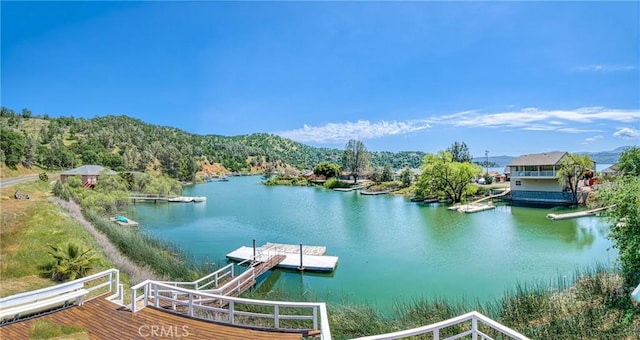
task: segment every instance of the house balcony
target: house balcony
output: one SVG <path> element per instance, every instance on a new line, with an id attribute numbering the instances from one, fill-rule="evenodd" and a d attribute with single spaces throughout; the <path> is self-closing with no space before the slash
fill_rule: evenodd
<path id="1" fill-rule="evenodd" d="M 543 178 L 547 179 L 552 178 L 556 178 L 557 172 L 558 171 L 552 170 L 542 170 L 538 171 L 512 171 L 511 173 L 511 177 L 528 178 Z"/>

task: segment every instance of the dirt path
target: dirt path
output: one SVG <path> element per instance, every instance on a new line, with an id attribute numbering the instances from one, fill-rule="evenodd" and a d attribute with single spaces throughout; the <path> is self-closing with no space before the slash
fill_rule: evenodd
<path id="1" fill-rule="evenodd" d="M 150 268 L 141 266 L 135 263 L 121 253 L 113 243 L 104 234 L 99 231 L 88 221 L 84 217 L 81 212 L 81 208 L 73 201 L 65 201 L 56 197 L 51 197 L 50 200 L 64 209 L 69 212 L 69 215 L 87 230 L 95 239 L 97 244 L 101 246 L 104 253 L 113 263 L 118 269 L 123 271 L 130 276 L 132 285 L 142 282 L 148 279 L 157 280 L 161 279 Z"/>

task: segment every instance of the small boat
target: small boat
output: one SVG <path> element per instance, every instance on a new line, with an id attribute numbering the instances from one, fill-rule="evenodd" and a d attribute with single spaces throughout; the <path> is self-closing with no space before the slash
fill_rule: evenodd
<path id="1" fill-rule="evenodd" d="M 193 202 L 203 202 L 207 200 L 206 196 L 201 196 L 197 197 L 193 197 Z"/>

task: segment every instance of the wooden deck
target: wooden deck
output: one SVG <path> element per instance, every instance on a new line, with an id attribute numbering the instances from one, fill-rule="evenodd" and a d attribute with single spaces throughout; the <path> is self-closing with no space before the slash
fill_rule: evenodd
<path id="1" fill-rule="evenodd" d="M 302 334 L 277 332 L 261 331 L 212 323 L 174 314 L 150 307 L 145 308 L 135 313 L 102 298 L 96 298 L 86 302 L 80 307 L 76 306 L 46 315 L 0 327 L 0 339 L 28 339 L 31 325 L 38 320 L 47 319 L 57 325 L 75 325 L 83 328 L 88 331 L 90 339 L 141 339 L 145 338 L 156 339 L 173 339 L 177 338 L 194 339 L 302 339 Z"/>

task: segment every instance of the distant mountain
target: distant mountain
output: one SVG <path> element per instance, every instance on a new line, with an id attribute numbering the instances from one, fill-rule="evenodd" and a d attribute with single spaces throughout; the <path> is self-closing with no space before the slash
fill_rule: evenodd
<path id="1" fill-rule="evenodd" d="M 500 167 L 506 166 L 507 165 L 512 161 L 518 157 L 516 157 L 503 155 L 504 156 L 490 156 L 489 155 L 488 160 L 491 167 L 491 164 L 496 164 Z M 480 164 L 484 164 L 487 160 L 487 158 L 485 157 L 476 157 L 472 159 L 472 162 Z"/>
<path id="2" fill-rule="evenodd" d="M 621 152 L 632 146 L 623 146 L 610 151 L 592 152 L 577 152 L 580 154 L 588 154 L 592 160 L 599 164 L 613 164 L 617 162 L 619 158 Z M 490 164 L 493 163 L 498 164 L 498 166 L 506 166 L 518 157 L 510 156 L 490 156 L 488 160 Z M 482 164 L 486 161 L 486 157 L 475 157 L 472 162 Z"/>

